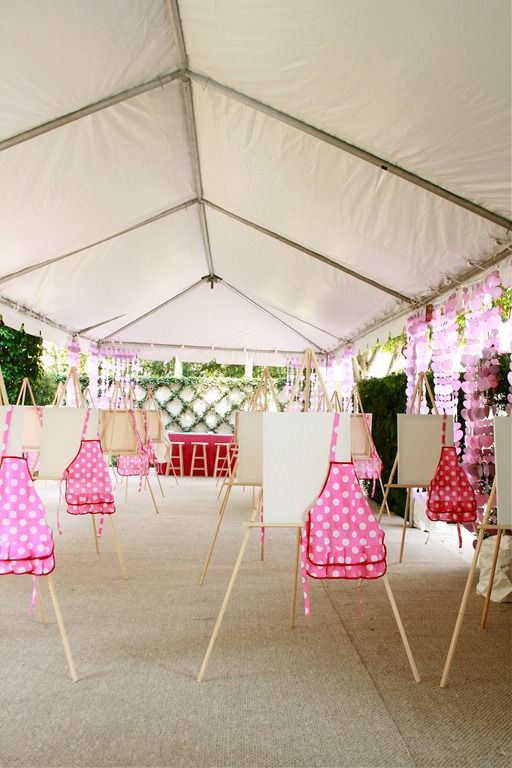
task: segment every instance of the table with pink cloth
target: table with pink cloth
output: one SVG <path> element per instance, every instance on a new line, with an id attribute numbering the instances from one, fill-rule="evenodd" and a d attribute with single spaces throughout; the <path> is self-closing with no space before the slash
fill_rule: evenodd
<path id="1" fill-rule="evenodd" d="M 208 476 L 213 476 L 215 464 L 216 449 L 219 444 L 229 444 L 234 437 L 230 434 L 200 433 L 199 432 L 181 433 L 169 432 L 168 437 L 171 443 L 176 442 L 183 442 L 184 475 L 190 476 L 193 449 L 192 442 L 206 443 L 207 469 Z M 178 473 L 178 449 L 174 447 L 173 452 L 174 459 L 173 464 Z M 166 464 L 162 463 L 158 465 L 159 473 L 164 474 L 166 470 Z M 203 476 L 204 472 L 196 467 L 194 472 L 194 476 Z M 195 455 L 202 456 L 202 448 L 198 448 Z M 196 462 L 197 466 L 202 466 L 202 461 Z M 225 453 L 224 449 L 221 454 Z"/>

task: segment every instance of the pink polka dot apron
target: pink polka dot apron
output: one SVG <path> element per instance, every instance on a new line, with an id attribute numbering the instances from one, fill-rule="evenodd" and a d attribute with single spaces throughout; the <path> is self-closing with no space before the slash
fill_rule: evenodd
<path id="1" fill-rule="evenodd" d="M 6 416 L 1 458 L 0 463 L 0 575 L 29 573 L 35 576 L 47 575 L 53 571 L 55 566 L 54 555 L 54 544 L 52 532 L 45 519 L 45 508 L 35 489 L 26 458 L 4 455 L 8 444 L 13 409 L 9 408 Z"/>
<path id="2" fill-rule="evenodd" d="M 310 510 L 303 530 L 301 548 L 301 572 L 304 595 L 305 615 L 310 616 L 310 601 L 307 577 L 318 579 L 376 579 L 386 574 L 386 548 L 384 544 L 384 534 L 372 512 L 359 484 L 352 463 L 334 461 L 340 415 L 336 412 L 330 451 L 331 460 L 327 477 L 317 501 Z"/>
<path id="3" fill-rule="evenodd" d="M 441 457 L 427 492 L 426 513 L 430 520 L 457 523 L 459 538 L 459 546 L 463 546 L 459 527 L 460 523 L 470 523 L 476 521 L 476 512 L 477 506 L 475 494 L 463 469 L 459 463 L 455 447 L 446 445 L 446 431 L 447 415 L 443 416 Z"/>
<path id="4" fill-rule="evenodd" d="M 115 513 L 115 507 L 112 483 L 99 438 L 89 440 L 85 439 L 87 427 L 90 416 L 90 409 L 87 410 L 82 432 L 82 437 L 79 450 L 76 456 L 63 473 L 63 478 L 66 484 L 65 497 L 68 513 L 73 515 L 94 514 L 100 514 L 100 526 L 99 535 L 101 535 L 104 515 Z"/>
<path id="5" fill-rule="evenodd" d="M 146 413 L 142 411 L 144 421 L 147 440 L 146 444 L 143 443 L 140 436 L 137 428 L 135 416 L 132 409 L 129 413 L 135 435 L 137 450 L 137 454 L 132 456 L 119 456 L 117 463 L 117 471 L 120 476 L 127 477 L 136 476 L 140 478 L 139 487 L 139 492 L 142 487 L 142 478 L 148 475 L 151 461 L 156 459 L 152 442 L 149 436 Z"/>

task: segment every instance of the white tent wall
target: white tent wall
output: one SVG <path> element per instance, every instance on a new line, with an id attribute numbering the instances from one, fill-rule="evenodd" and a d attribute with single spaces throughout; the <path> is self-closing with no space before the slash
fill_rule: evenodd
<path id="1" fill-rule="evenodd" d="M 510 69 L 510 6 L 506 1 L 447 3 L 441 0 L 337 1 L 205 0 L 41 0 L 37 2 L 1 0 L 0 58 L 3 74 L 0 89 L 0 306 L 5 322 L 47 332 L 81 334 L 83 345 L 94 339 L 140 346 L 141 355 L 196 360 L 215 358 L 244 363 L 249 349 L 256 363 L 276 362 L 309 346 L 332 352 L 341 344 L 377 330 L 381 338 L 388 334 L 383 324 L 440 295 L 498 250 L 496 241 L 510 243 Z M 212 271 L 222 279 L 212 289 L 201 279 Z"/>

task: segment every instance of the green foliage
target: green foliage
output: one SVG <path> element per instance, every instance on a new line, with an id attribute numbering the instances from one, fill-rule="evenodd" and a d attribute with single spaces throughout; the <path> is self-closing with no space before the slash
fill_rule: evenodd
<path id="1" fill-rule="evenodd" d="M 161 361 L 141 360 L 141 376 L 148 377 L 159 378 L 173 376 L 174 374 L 175 359 L 174 358 L 170 361 Z"/>
<path id="2" fill-rule="evenodd" d="M 379 379 L 371 378 L 359 381 L 358 387 L 365 412 L 372 413 L 372 431 L 376 448 L 383 462 L 382 481 L 387 483 L 397 451 L 397 413 L 406 413 L 406 385 L 407 381 L 405 373 L 399 372 Z M 387 500 L 391 510 L 398 514 L 403 515 L 406 497 L 406 492 L 401 489 L 392 489 Z M 378 485 L 375 498 L 379 504 L 382 500 L 382 494 Z"/>
<path id="3" fill-rule="evenodd" d="M 503 288 L 503 292 L 500 298 L 494 300 L 493 304 L 501 308 L 501 315 L 504 322 L 510 319 L 512 312 L 512 288 Z"/>
<path id="4" fill-rule="evenodd" d="M 43 370 L 32 385 L 34 395 L 37 405 L 51 405 L 55 395 L 57 387 L 57 378 L 55 374 L 50 371 Z"/>
<path id="5" fill-rule="evenodd" d="M 405 329 L 400 335 L 393 337 L 389 337 L 387 341 L 381 346 L 381 352 L 394 353 L 397 348 L 402 349 L 406 345 L 407 341 L 407 337 Z"/>
<path id="6" fill-rule="evenodd" d="M 0 364 L 10 402 L 15 402 L 24 376 L 28 377 L 32 385 L 36 382 L 42 371 L 41 364 L 41 358 L 43 350 L 43 342 L 41 338 L 27 334 L 24 330 L 15 330 L 1 323 L 0 328 Z"/>
<path id="7" fill-rule="evenodd" d="M 202 378 L 200 377 L 215 378 L 222 376 L 229 378 L 243 378 L 245 371 L 245 365 L 224 365 L 216 362 L 214 358 L 206 363 L 183 363 L 183 376 Z"/>

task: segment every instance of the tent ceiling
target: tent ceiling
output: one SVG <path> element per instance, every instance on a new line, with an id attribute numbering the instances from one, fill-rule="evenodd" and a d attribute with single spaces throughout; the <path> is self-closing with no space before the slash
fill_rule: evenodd
<path id="1" fill-rule="evenodd" d="M 479 0 L 451 4 L 439 0 L 337 1 L 274 0 L 180 0 L 110 0 L 43 0 L 36 2 L 1 0 L 0 59 L 0 151 L 0 302 L 21 307 L 19 316 L 38 317 L 90 339 L 159 346 L 162 356 L 174 354 L 173 346 L 192 346 L 202 358 L 210 348 L 242 350 L 297 352 L 308 344 L 327 351 L 443 290 L 475 264 L 487 265 L 498 250 L 495 239 L 509 241 L 510 193 L 510 5 L 502 0 L 484 8 Z M 210 272 L 223 278 L 212 289 L 201 279 Z"/>

